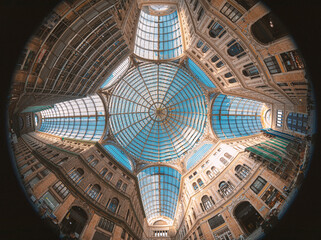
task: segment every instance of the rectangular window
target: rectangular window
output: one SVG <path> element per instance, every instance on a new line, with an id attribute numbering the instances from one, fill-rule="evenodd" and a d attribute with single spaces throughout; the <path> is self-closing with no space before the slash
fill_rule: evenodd
<path id="1" fill-rule="evenodd" d="M 277 110 L 277 121 L 276 126 L 278 127 L 282 127 L 283 125 L 283 111 L 281 110 Z"/>
<path id="2" fill-rule="evenodd" d="M 236 22 L 242 15 L 242 13 L 241 13 L 234 7 L 230 4 L 229 3 L 225 3 L 225 4 L 221 10 L 220 12 L 224 15 L 230 20 L 233 22 Z"/>
<path id="3" fill-rule="evenodd" d="M 281 73 L 281 70 L 279 65 L 275 57 L 273 56 L 265 59 L 264 60 L 264 61 L 271 75 L 272 74 Z"/>
<path id="4" fill-rule="evenodd" d="M 252 184 L 250 187 L 254 193 L 258 194 L 263 188 L 266 185 L 267 181 L 261 177 L 259 176 Z"/>
<path id="5" fill-rule="evenodd" d="M 41 180 L 37 177 L 35 177 L 29 181 L 29 186 L 32 187 L 40 181 Z"/>
<path id="6" fill-rule="evenodd" d="M 114 227 L 114 223 L 113 222 L 102 217 L 99 222 L 98 224 L 98 228 L 99 227 L 109 232 L 113 232 Z"/>
<path id="7" fill-rule="evenodd" d="M 217 215 L 209 219 L 208 222 L 210 226 L 211 229 L 214 229 L 218 227 L 224 223 L 225 223 L 224 219 L 223 218 L 220 214 L 217 214 Z"/>
<path id="8" fill-rule="evenodd" d="M 126 231 L 124 229 L 122 230 L 121 239 L 125 239 Z"/>
<path id="9" fill-rule="evenodd" d="M 40 173 L 43 177 L 47 176 L 50 172 L 48 169 L 45 169 L 40 172 Z"/>
<path id="10" fill-rule="evenodd" d="M 56 209 L 59 204 L 58 202 L 50 192 L 46 192 L 40 199 L 41 201 L 39 202 L 43 201 L 43 203 L 45 203 L 53 212 Z"/>
<path id="11" fill-rule="evenodd" d="M 29 170 L 23 174 L 23 177 L 26 178 L 28 176 L 33 173 L 33 169 L 31 169 Z"/>
<path id="12" fill-rule="evenodd" d="M 235 0 L 237 3 L 241 5 L 241 6 L 247 10 L 248 10 L 254 6 L 258 1 L 259 3 L 259 0 Z"/>
<path id="13" fill-rule="evenodd" d="M 231 232 L 228 227 L 225 227 L 219 230 L 214 233 L 213 232 L 214 238 L 216 240 L 232 240 L 234 239 L 231 233 Z"/>
<path id="14" fill-rule="evenodd" d="M 197 228 L 197 229 L 199 237 L 201 238 L 203 235 L 202 231 L 200 227 Z"/>
<path id="15" fill-rule="evenodd" d="M 92 239 L 93 240 L 110 240 L 110 236 L 104 234 L 98 231 L 96 231 Z"/>
<path id="16" fill-rule="evenodd" d="M 58 181 L 53 187 L 53 188 L 62 199 L 65 199 L 69 193 L 69 191 L 65 185 L 60 181 Z"/>
<path id="17" fill-rule="evenodd" d="M 275 187 L 272 186 L 271 185 L 263 195 L 261 198 L 269 207 L 269 208 L 273 208 L 277 203 L 278 205 L 284 201 L 284 197 L 282 195 Z"/>
<path id="18" fill-rule="evenodd" d="M 284 52 L 286 53 L 281 53 L 280 55 L 287 70 L 288 71 L 292 71 L 297 70 L 304 69 L 304 65 L 302 60 L 299 54 L 295 49 L 294 51 Z"/>

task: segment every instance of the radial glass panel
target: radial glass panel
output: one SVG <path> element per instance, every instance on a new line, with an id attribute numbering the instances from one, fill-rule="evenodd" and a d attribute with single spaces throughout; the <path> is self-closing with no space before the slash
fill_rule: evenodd
<path id="1" fill-rule="evenodd" d="M 54 105 L 54 107 L 40 112 L 42 120 L 41 126 L 39 131 L 44 132 L 62 137 L 84 140 L 98 141 L 101 137 L 104 130 L 105 124 L 105 112 L 102 101 L 98 95 L 94 95 L 89 97 L 73 100 L 62 102 Z"/>
<path id="2" fill-rule="evenodd" d="M 108 153 L 112 155 L 116 161 L 120 163 L 128 169 L 132 171 L 133 169 L 131 160 L 125 155 L 125 153 L 115 146 L 110 144 L 106 145 L 104 145 L 104 147 Z"/>
<path id="3" fill-rule="evenodd" d="M 112 132 L 118 142 L 130 153 L 139 159 L 149 161 L 167 161 L 178 158 L 195 145 L 199 140 L 203 133 L 206 122 L 206 103 L 204 94 L 196 81 L 185 69 L 181 68 L 174 64 L 159 64 L 145 63 L 129 70 L 114 89 L 109 105 L 109 121 Z"/>
<path id="4" fill-rule="evenodd" d="M 212 126 L 215 133 L 220 139 L 225 139 L 237 137 L 241 137 L 260 133 L 262 126 L 261 118 L 263 103 L 248 99 L 220 94 L 215 100 L 212 107 Z"/>
<path id="5" fill-rule="evenodd" d="M 161 166 L 156 166 L 145 169 L 138 174 L 138 178 L 140 190 L 145 211 L 148 222 L 149 221 L 154 218 L 164 216 L 170 218 L 174 220 L 179 192 L 181 176 L 181 174 L 174 169 L 169 167 Z"/>
<path id="6" fill-rule="evenodd" d="M 174 58 L 182 54 L 182 44 L 181 35 L 177 11 L 174 11 L 173 13 L 163 16 L 157 16 L 151 15 L 142 10 L 140 16 L 136 36 L 135 46 L 134 53 L 141 57 L 148 59 L 156 60 L 160 60 Z"/>

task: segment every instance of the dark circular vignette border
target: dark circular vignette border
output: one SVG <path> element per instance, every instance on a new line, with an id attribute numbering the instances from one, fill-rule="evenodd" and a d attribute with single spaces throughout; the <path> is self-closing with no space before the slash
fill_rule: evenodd
<path id="1" fill-rule="evenodd" d="M 320 89 L 320 83 L 317 82 L 318 76 L 318 57 L 321 53 L 319 48 L 314 53 L 313 45 L 321 41 L 320 33 L 318 34 L 321 25 L 318 21 L 318 14 L 313 14 L 321 11 L 321 2 L 315 5 L 313 0 L 300 1 L 298 0 L 264 0 L 265 4 L 274 12 L 288 28 L 302 54 L 306 63 L 306 69 L 313 92 L 318 93 Z M 320 226 L 321 219 L 307 218 L 310 211 L 318 212 L 321 204 L 317 205 L 320 201 L 312 190 L 314 184 L 320 180 L 320 175 L 318 171 L 321 163 L 316 161 L 321 157 L 320 151 L 316 150 L 310 156 L 311 161 L 308 162 L 308 173 L 300 190 L 278 225 L 271 234 L 269 234 L 265 239 L 296 239 L 304 234 L 307 238 L 317 236 L 313 233 L 320 234 L 316 228 Z M 40 221 L 28 205 L 31 202 L 29 198 L 25 199 L 19 199 L 20 203 L 26 207 L 21 215 L 15 204 L 10 204 L 10 196 L 5 200 L 2 196 L 1 201 L 2 209 L 4 209 L 4 217 L 2 217 L 0 231 L 0 237 L 5 234 L 3 239 L 23 239 L 40 239 L 49 231 L 42 226 L 34 230 L 27 229 L 30 225 L 39 223 Z M 33 2 L 31 5 L 35 8 L 34 12 L 42 11 L 47 13 L 37 15 L 33 15 L 32 11 L 28 12 L 32 17 L 24 19 L 14 14 L 12 16 L 9 10 L 6 15 L 1 15 L 6 19 L 12 20 L 12 18 L 20 19 L 20 23 L 10 23 L 9 28 L 25 29 L 23 35 L 19 41 L 11 42 L 8 40 L 3 43 L 15 46 L 19 54 L 28 40 L 27 33 L 34 32 L 53 7 L 61 1 L 44 1 L 32 0 L 27 3 Z M 22 180 L 18 178 L 20 188 L 17 184 L 17 172 L 14 172 L 14 177 L 9 169 L 14 163 L 4 162 L 2 177 L 2 189 L 7 190 L 16 197 L 21 197 L 21 193 Z M 6 86 L 2 90 L 2 104 L 6 102 L 5 106 L 1 108 L 6 112 L 2 116 L 4 131 L 6 138 L 6 144 L 2 144 L 3 149 L 7 154 L 8 158 L 14 159 L 14 155 L 8 143 L 8 118 L 6 109 L 8 105 L 7 100 L 7 95 L 11 85 L 5 82 Z M 9 60 L 4 66 L 11 66 L 6 69 L 3 69 L 4 77 L 9 82 L 12 77 L 14 67 L 19 55 L 10 53 L 11 48 L 4 50 L 4 56 L 8 56 Z M 296 22 L 302 23 L 309 22 L 308 30 L 302 28 L 298 30 L 293 22 L 284 18 L 294 16 L 298 11 L 307 13 Z M 12 12 L 20 4 L 24 1 L 16 1 L 8 4 Z M 318 127 L 315 128 L 315 143 L 314 148 L 317 149 L 320 136 L 317 133 Z M 7 223 L 13 220 L 11 216 L 15 216 L 18 221 L 12 224 L 18 224 L 14 226 Z M 316 93 L 315 98 L 318 107 L 321 98 Z M 6 7 L 3 3 L 0 3 L 0 10 L 4 11 Z M 306 32 L 312 32 L 312 36 L 301 36 Z M 316 111 L 316 115 L 315 123 L 319 120 L 319 111 Z M 10 35 L 11 30 L 7 27 L 3 31 Z M 29 25 L 27 28 L 23 27 L 24 20 Z M 2 223 L 4 219 L 8 220 L 6 224 Z M 53 239 L 46 235 L 46 240 Z M 293 218 L 297 213 L 298 220 Z M 311 40 L 313 36 L 317 39 L 315 41 Z M 319 24 L 314 28 L 315 21 Z M 312 203 L 306 201 L 306 196 Z M 5 180 L 14 181 L 9 183 Z M 24 190 L 24 196 L 27 196 Z M 310 227 L 306 228 L 311 223 Z"/>

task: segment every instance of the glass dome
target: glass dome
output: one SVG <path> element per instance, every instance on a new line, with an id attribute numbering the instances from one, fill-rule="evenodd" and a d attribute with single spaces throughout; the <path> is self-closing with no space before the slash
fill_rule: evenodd
<path id="1" fill-rule="evenodd" d="M 114 90 L 109 105 L 109 123 L 113 134 L 118 142 L 129 152 L 140 160 L 159 162 L 167 161 L 178 158 L 191 149 L 203 134 L 206 121 L 206 103 L 204 94 L 195 79 L 184 69 L 172 64 L 158 64 L 147 63 L 139 65 L 137 68 L 132 68 L 117 85 Z"/>

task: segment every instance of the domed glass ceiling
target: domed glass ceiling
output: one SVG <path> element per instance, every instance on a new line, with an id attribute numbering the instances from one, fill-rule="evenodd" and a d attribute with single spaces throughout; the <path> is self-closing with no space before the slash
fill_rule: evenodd
<path id="1" fill-rule="evenodd" d="M 109 104 L 109 123 L 113 134 L 118 142 L 129 152 L 138 159 L 147 161 L 160 162 L 167 161 L 178 158 L 191 149 L 203 134 L 206 121 L 206 103 L 204 94 L 197 82 L 186 70 L 175 64 L 169 63 L 156 64 L 150 63 L 143 63 L 137 67 L 130 69 L 128 73 L 122 78 L 113 91 Z"/>

